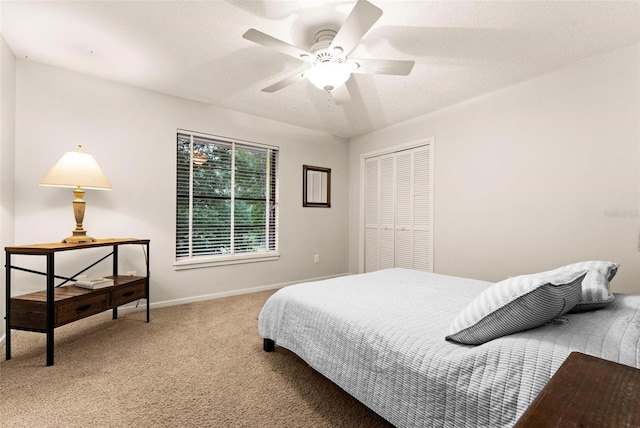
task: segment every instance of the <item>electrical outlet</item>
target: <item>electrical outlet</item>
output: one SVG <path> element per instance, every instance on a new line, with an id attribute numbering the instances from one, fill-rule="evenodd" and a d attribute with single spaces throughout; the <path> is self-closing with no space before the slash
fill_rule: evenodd
<path id="1" fill-rule="evenodd" d="M 317 254 L 315 255 L 314 256 L 314 263 L 319 263 L 320 261 L 319 255 Z"/>

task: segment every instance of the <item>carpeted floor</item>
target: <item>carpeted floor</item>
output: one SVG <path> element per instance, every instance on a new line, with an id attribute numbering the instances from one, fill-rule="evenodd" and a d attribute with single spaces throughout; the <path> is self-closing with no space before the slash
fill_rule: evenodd
<path id="1" fill-rule="evenodd" d="M 12 334 L 12 360 L 4 361 L 5 347 L 0 348 L 0 427 L 295 427 L 390 427 L 388 423 L 308 366 L 295 355 L 281 348 L 272 353 L 262 351 L 262 341 L 257 332 L 257 317 L 263 304 L 274 291 L 269 291 L 152 310 L 150 324 L 144 322 L 144 311 L 121 313 L 118 320 L 112 321 L 110 311 L 55 329 L 55 366 L 45 367 L 45 335 L 19 331 Z"/>

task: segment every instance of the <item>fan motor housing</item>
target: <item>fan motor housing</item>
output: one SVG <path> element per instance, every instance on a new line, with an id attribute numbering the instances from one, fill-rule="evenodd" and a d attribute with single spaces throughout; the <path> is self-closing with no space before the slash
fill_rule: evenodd
<path id="1" fill-rule="evenodd" d="M 342 49 L 338 47 L 330 51 L 328 49 L 335 36 L 338 33 L 334 30 L 328 29 L 324 29 L 317 32 L 315 37 L 316 43 L 312 46 L 310 50 L 315 56 L 313 63 L 322 63 L 326 62 L 345 63 L 345 57 L 342 53 Z"/>

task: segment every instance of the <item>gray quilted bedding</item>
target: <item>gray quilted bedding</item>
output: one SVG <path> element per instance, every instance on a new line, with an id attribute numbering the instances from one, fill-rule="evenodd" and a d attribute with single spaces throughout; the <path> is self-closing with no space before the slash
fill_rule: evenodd
<path id="1" fill-rule="evenodd" d="M 449 325 L 458 312 L 492 283 L 404 269 L 390 269 L 285 287 L 269 298 L 259 315 L 259 333 L 295 353 L 315 369 L 397 427 L 507 427 L 513 425 L 571 352 L 577 351 L 640 368 L 640 296 L 617 294 L 614 303 L 597 311 L 565 315 L 568 322 L 551 324 L 494 340 L 479 346 L 462 345 L 445 341 Z"/>

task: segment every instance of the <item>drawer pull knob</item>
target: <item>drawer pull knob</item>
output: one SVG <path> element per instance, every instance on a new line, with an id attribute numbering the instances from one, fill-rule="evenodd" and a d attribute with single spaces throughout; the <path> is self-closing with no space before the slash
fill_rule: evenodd
<path id="1" fill-rule="evenodd" d="M 93 305 L 89 304 L 87 304 L 82 306 L 81 306 L 75 309 L 76 314 L 77 313 L 80 313 L 89 309 Z"/>
<path id="2" fill-rule="evenodd" d="M 132 291 L 128 291 L 130 292 L 123 293 L 122 296 L 124 297 L 128 297 L 133 295 L 135 293 Z"/>

